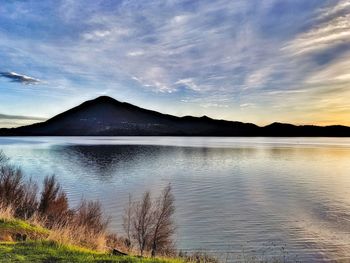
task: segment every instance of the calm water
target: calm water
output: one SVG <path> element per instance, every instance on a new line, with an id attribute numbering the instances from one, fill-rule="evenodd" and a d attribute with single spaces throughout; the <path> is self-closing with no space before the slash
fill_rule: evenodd
<path id="1" fill-rule="evenodd" d="M 303 261 L 350 260 L 350 139 L 340 138 L 197 138 L 151 137 L 51 138 L 44 137 L 30 138 L 11 138 L 0 138 L 0 147 L 11 159 L 13 163 L 21 166 L 28 175 L 39 181 L 47 174 L 56 174 L 67 192 L 73 205 L 80 201 L 82 197 L 99 200 L 103 203 L 106 213 L 112 217 L 111 228 L 121 232 L 121 213 L 123 207 L 127 202 L 129 192 L 138 197 L 144 190 L 150 190 L 156 196 L 162 187 L 171 182 L 176 199 L 177 245 L 179 249 L 188 250 L 203 249 L 241 254 L 243 250 L 248 254 L 267 255 L 277 254 L 285 247 L 290 259 L 294 258 Z"/>

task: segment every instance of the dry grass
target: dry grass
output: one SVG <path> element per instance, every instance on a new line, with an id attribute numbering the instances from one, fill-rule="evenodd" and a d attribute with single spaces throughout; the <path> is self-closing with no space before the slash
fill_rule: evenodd
<path id="1" fill-rule="evenodd" d="M 6 220 L 13 219 L 14 217 L 14 210 L 11 206 L 3 207 L 0 206 L 0 219 L 8 219 Z"/>
<path id="2" fill-rule="evenodd" d="M 55 241 L 60 244 L 65 245 L 74 245 L 91 249 L 99 251 L 107 251 L 106 240 L 106 233 L 101 233 L 97 234 L 91 233 L 87 227 L 81 227 L 73 225 L 65 225 L 63 226 L 54 226 L 51 230 L 48 239 Z"/>
<path id="3" fill-rule="evenodd" d="M 79 262 L 84 263 L 95 262 L 135 263 L 185 263 L 179 259 L 143 258 L 128 256 L 117 256 L 72 246 L 65 246 L 59 245 L 54 242 L 46 241 L 30 241 L 28 242 L 14 242 L 0 243 L 0 262 L 8 263 L 11 262 Z"/>
<path id="4" fill-rule="evenodd" d="M 48 239 L 63 245 L 76 245 L 100 251 L 106 251 L 106 245 L 107 235 L 106 231 L 108 223 L 103 214 L 101 204 L 98 202 L 87 201 L 83 200 L 76 210 L 69 208 L 68 201 L 66 194 L 58 182 L 55 176 L 49 176 L 44 179 L 42 191 L 39 194 L 37 185 L 30 180 L 26 180 L 21 169 L 13 166 L 8 163 L 8 159 L 0 150 L 0 219 L 7 220 L 16 220 L 21 219 L 30 224 L 36 226 L 49 229 Z"/>
<path id="5" fill-rule="evenodd" d="M 60 225 L 56 224 L 51 229 L 47 231 L 47 236 L 46 234 L 45 240 L 55 241 L 57 243 L 61 245 L 73 245 L 87 248 L 99 251 L 107 251 L 106 239 L 107 240 L 106 234 L 103 232 L 97 234 L 91 232 L 88 226 L 77 226 L 73 224 L 64 224 Z M 19 220 L 14 217 L 14 210 L 10 207 L 0 208 L 0 220 L 10 221 L 15 222 L 23 222 Z M 28 222 L 28 224 L 40 228 L 44 229 L 46 225 L 46 221 L 39 216 L 35 214 L 30 218 L 26 221 L 22 221 L 24 222 Z"/>

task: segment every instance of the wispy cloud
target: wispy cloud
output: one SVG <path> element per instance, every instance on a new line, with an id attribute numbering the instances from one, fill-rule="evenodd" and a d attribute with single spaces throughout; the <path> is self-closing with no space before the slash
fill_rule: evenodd
<path id="1" fill-rule="evenodd" d="M 349 44 L 350 34 L 350 5 L 348 1 L 343 1 L 337 4 L 326 16 L 324 13 L 320 13 L 319 18 L 321 22 L 314 28 L 307 32 L 300 34 L 285 47 L 282 48 L 290 52 L 294 55 L 306 55 L 312 53 L 323 51 L 334 47 L 338 45 Z M 345 14 L 340 16 L 330 15 L 335 11 L 331 11 L 333 10 L 342 11 L 348 10 Z"/>
<path id="2" fill-rule="evenodd" d="M 10 128 L 22 126 L 31 124 L 44 121 L 47 119 L 45 118 L 38 117 L 32 116 L 13 115 L 1 114 L 0 114 L 0 128 Z"/>
<path id="3" fill-rule="evenodd" d="M 0 119 L 5 120 L 32 120 L 41 121 L 46 120 L 46 118 L 30 116 L 13 115 L 1 114 L 0 115 Z"/>
<path id="4" fill-rule="evenodd" d="M 175 82 L 175 85 L 184 86 L 187 88 L 188 88 L 195 91 L 200 91 L 200 89 L 197 84 L 196 84 L 192 78 L 187 78 L 185 79 L 181 79 Z"/>
<path id="5" fill-rule="evenodd" d="M 341 116 L 350 120 L 350 112 L 346 113 L 341 106 L 350 93 L 346 87 L 350 80 L 349 72 L 350 50 L 350 4 L 348 0 L 292 0 L 262 0 L 172 1 L 157 0 L 143 1 L 81 1 L 63 0 L 50 4 L 34 1 L 8 1 L 0 9 L 0 61 L 7 61 L 6 68 L 13 68 L 22 72 L 29 72 L 49 81 L 50 85 L 35 96 L 40 96 L 45 92 L 69 98 L 71 107 L 74 97 L 76 101 L 84 99 L 81 94 L 90 98 L 107 90 L 109 95 L 148 107 L 162 105 L 165 112 L 177 114 L 202 114 L 204 109 L 210 114 L 233 119 L 267 122 L 276 120 L 292 122 L 295 115 L 302 116 L 306 122 L 321 122 L 323 117 L 318 112 L 324 112 L 329 105 L 338 105 L 335 109 L 342 109 Z M 0 76 L 21 84 L 40 84 L 40 79 L 9 72 L 2 72 Z M 320 105 L 326 99 L 334 102 Z"/>
<path id="6" fill-rule="evenodd" d="M 19 74 L 15 72 L 0 72 L 0 77 L 6 78 L 10 80 L 11 82 L 15 82 L 27 85 L 31 85 L 40 83 L 42 81 L 40 80 L 32 77 L 26 76 L 28 75 Z"/>

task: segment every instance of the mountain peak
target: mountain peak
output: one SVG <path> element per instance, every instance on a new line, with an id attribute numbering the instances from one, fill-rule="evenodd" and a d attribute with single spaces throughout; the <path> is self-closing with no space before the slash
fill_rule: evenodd
<path id="1" fill-rule="evenodd" d="M 91 101 L 98 102 L 117 102 L 121 103 L 121 102 L 111 97 L 104 95 L 91 100 Z"/>
<path id="2" fill-rule="evenodd" d="M 44 122 L 12 129 L 0 129 L 0 135 L 15 135 L 20 136 L 24 135 L 67 136 L 116 136 L 131 135 L 135 136 L 142 135 L 150 135 L 154 136 L 158 135 L 177 136 L 329 136 L 346 136 L 350 137 L 350 127 L 340 126 L 321 127 L 315 126 L 297 126 L 289 124 L 279 123 L 273 123 L 265 127 L 261 127 L 254 125 L 240 122 L 224 121 L 218 121 L 207 116 L 197 117 L 190 116 L 180 117 L 164 114 L 155 111 L 144 109 L 126 102 L 121 102 L 109 96 L 99 96 L 97 98 L 87 101 L 52 118 Z"/>

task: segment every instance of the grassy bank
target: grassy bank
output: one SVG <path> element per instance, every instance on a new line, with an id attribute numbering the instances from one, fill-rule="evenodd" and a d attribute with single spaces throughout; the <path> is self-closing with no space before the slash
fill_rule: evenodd
<path id="1" fill-rule="evenodd" d="M 73 246 L 58 245 L 57 242 L 41 240 L 39 241 L 13 242 L 0 242 L 0 262 L 125 262 L 136 263 L 140 262 L 159 263 L 179 263 L 182 261 L 175 259 L 163 259 L 141 258 L 129 256 L 116 256 L 108 254 Z"/>
<path id="2" fill-rule="evenodd" d="M 54 175 L 44 177 L 41 188 L 30 178 L 26 177 L 20 168 L 10 164 L 9 160 L 0 149 L 0 262 L 14 261 L 37 262 L 55 262 L 59 261 L 78 262 L 100 261 L 101 262 L 138 261 L 160 262 L 155 256 L 171 256 L 175 255 L 172 238 L 174 227 L 172 216 L 175 210 L 174 199 L 169 184 L 157 199 L 151 198 L 151 193 L 147 191 L 141 200 L 129 200 L 125 221 L 127 237 L 108 231 L 109 218 L 103 212 L 102 206 L 98 201 L 94 201 L 82 199 L 80 203 L 74 208 L 69 205 L 67 194 L 62 188 Z M 154 256 L 148 259 L 142 257 L 121 257 L 127 250 L 129 255 Z M 161 262 L 172 262 L 172 259 L 162 259 Z"/>
<path id="3" fill-rule="evenodd" d="M 16 235 L 20 238 L 27 237 L 25 238 L 31 239 L 35 239 L 44 238 L 48 236 L 50 231 L 42 227 L 31 224 L 22 220 L 16 219 L 1 219 L 0 217 L 0 241 L 12 241 L 16 239 Z"/>
<path id="4" fill-rule="evenodd" d="M 162 259 L 142 258 L 130 256 L 116 256 L 109 253 L 104 253 L 76 246 L 60 244 L 57 242 L 49 239 L 50 234 L 50 230 L 34 225 L 22 220 L 16 219 L 0 219 L 0 262 L 127 262 L 136 263 L 140 262 L 151 263 L 180 263 L 184 261 L 177 259 Z M 25 241 L 22 239 L 25 235 Z M 21 241 L 15 240 L 17 239 L 21 239 Z"/>

